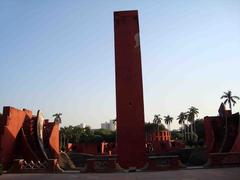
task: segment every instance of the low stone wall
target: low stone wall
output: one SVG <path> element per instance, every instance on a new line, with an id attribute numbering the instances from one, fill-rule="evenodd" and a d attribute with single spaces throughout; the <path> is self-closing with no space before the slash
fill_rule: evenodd
<path id="1" fill-rule="evenodd" d="M 116 164 L 116 156 L 95 156 L 95 158 L 89 159 L 87 161 L 85 169 L 82 171 L 87 172 L 115 172 L 117 171 Z"/>
<path id="2" fill-rule="evenodd" d="M 209 159 L 206 165 L 204 166 L 211 167 L 218 167 L 235 166 L 240 166 L 240 153 L 231 152 L 229 153 L 213 153 L 209 154 Z"/>
<path id="3" fill-rule="evenodd" d="M 122 172 L 141 171 L 156 171 L 173 170 L 177 170 L 184 167 L 181 163 L 179 159 L 179 156 L 152 156 L 148 157 L 148 161 L 144 168 L 140 169 L 137 169 L 134 167 L 127 169 L 122 168 L 118 165 L 116 156 L 95 156 L 94 158 L 88 159 L 86 164 L 84 168 L 82 168 L 81 172 Z"/>
<path id="4" fill-rule="evenodd" d="M 170 170 L 175 170 L 180 169 L 181 165 L 179 158 L 179 156 L 150 156 L 149 159 L 148 164 L 149 162 L 147 170 L 157 171 Z"/>

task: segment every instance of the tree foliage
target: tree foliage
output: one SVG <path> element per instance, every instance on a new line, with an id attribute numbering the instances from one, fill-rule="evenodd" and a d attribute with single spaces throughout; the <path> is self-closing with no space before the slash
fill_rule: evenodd
<path id="1" fill-rule="evenodd" d="M 233 96 L 231 91 L 229 89 L 226 93 L 225 91 L 223 96 L 221 96 L 221 99 L 224 99 L 225 98 L 224 104 L 226 105 L 228 102 L 230 110 L 232 110 L 232 104 L 233 102 L 233 107 L 236 103 L 235 99 L 236 100 L 240 100 L 240 98 L 237 96 Z"/>
<path id="2" fill-rule="evenodd" d="M 171 139 L 174 140 L 183 140 L 184 136 L 183 135 L 180 131 L 176 130 L 172 130 L 171 133 Z"/>
<path id="3" fill-rule="evenodd" d="M 158 131 L 166 130 L 165 126 L 162 124 L 157 124 L 149 122 L 148 122 L 146 123 L 145 124 L 145 131 L 146 133 L 150 133 Z"/>
<path id="4" fill-rule="evenodd" d="M 66 127 L 61 127 L 60 130 L 60 138 L 61 146 L 62 148 L 66 147 L 67 143 L 93 143 L 106 141 L 107 142 L 115 142 L 116 138 L 116 132 L 114 131 L 103 129 L 93 130 L 88 126 L 84 128 L 77 126 L 70 126 Z"/>

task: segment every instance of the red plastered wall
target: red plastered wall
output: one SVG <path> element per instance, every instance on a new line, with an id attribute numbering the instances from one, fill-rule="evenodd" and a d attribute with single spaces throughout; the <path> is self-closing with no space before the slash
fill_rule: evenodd
<path id="1" fill-rule="evenodd" d="M 53 156 L 56 158 L 60 157 L 59 156 L 59 123 L 54 123 L 51 134 L 49 140 L 49 145 L 52 151 Z"/>
<path id="2" fill-rule="evenodd" d="M 3 129 L 1 136 L 1 143 L 0 148 L 1 146 L 0 153 L 0 160 L 3 165 L 3 168 L 6 169 L 9 167 L 10 163 L 13 159 L 14 155 L 14 150 L 16 142 L 16 138 L 21 128 L 23 123 L 26 118 L 31 118 L 28 116 L 31 116 L 31 111 L 25 111 L 19 110 L 15 108 L 11 107 L 4 107 L 3 110 L 3 115 L 2 120 L 4 123 L 5 124 L 1 124 L 1 129 Z"/>
<path id="3" fill-rule="evenodd" d="M 142 79 L 141 59 L 139 35 L 138 11 L 122 11 L 120 12 L 114 12 L 114 23 L 115 45 L 115 62 L 116 84 L 116 100 L 117 122 L 117 142 L 118 162 L 122 168 L 127 168 L 132 167 L 141 168 L 146 164 L 146 160 L 144 118 L 143 90 Z"/>

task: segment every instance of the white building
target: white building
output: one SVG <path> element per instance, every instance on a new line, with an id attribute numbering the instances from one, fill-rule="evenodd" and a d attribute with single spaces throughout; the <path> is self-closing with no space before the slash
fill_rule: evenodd
<path id="1" fill-rule="evenodd" d="M 114 120 L 111 120 L 108 122 L 101 123 L 101 129 L 108 129 L 114 131 L 116 128 L 114 122 Z"/>
<path id="2" fill-rule="evenodd" d="M 78 127 L 83 128 L 87 127 L 86 126 L 84 123 L 80 123 L 80 125 L 78 125 Z"/>

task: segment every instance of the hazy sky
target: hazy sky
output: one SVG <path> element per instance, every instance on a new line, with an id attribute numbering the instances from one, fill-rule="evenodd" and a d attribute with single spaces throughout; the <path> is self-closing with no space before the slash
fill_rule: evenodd
<path id="1" fill-rule="evenodd" d="M 87 1 L 71 0 L 34 1 L 26 0 L 0 0 L 0 9 L 0 106 L 12 106 L 20 109 L 25 108 L 33 110 L 34 115 L 40 108 L 44 113 L 46 118 L 52 118 L 52 113 L 63 112 L 63 125 L 86 123 L 93 128 L 100 128 L 100 123 L 115 118 L 115 95 L 113 15 L 113 11 L 138 9 L 139 13 L 143 76 L 145 112 L 145 121 L 151 121 L 154 114 L 169 115 L 176 118 L 181 111 L 187 111 L 191 105 L 200 109 L 199 118 L 209 115 L 216 115 L 221 102 L 220 97 L 224 91 L 231 90 L 235 96 L 240 94 L 240 0 L 185 1 L 153 0 L 122 0 L 117 2 L 112 0 L 91 0 Z M 240 102 L 234 107 L 234 111 L 240 111 Z M 178 127 L 176 120 L 171 127 Z"/>

